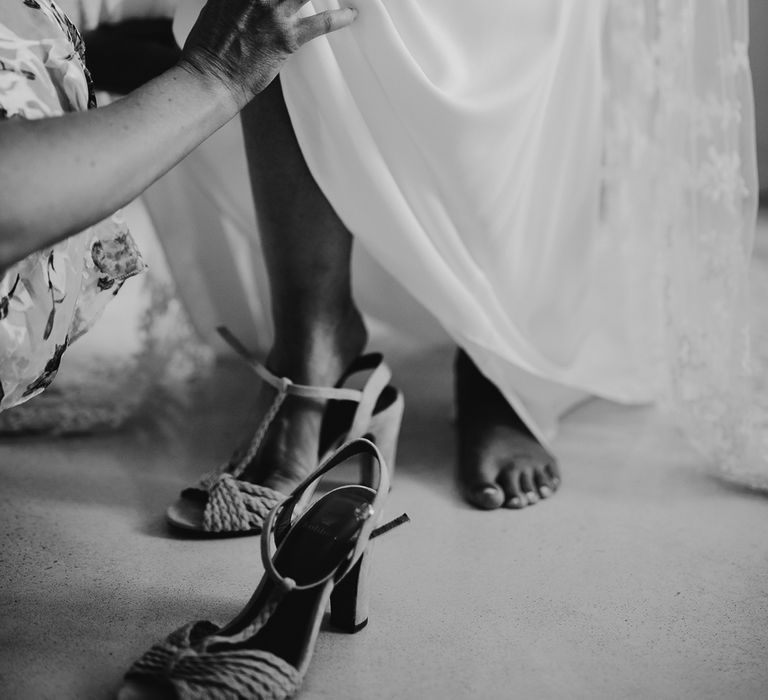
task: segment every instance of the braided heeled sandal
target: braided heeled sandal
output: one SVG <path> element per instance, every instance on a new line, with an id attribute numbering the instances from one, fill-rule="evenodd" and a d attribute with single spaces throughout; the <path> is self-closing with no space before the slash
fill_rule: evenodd
<path id="1" fill-rule="evenodd" d="M 361 630 L 368 620 L 367 579 L 371 539 L 408 520 L 406 514 L 376 530 L 389 489 L 388 468 L 375 444 L 360 438 L 343 446 L 297 487 L 291 495 L 268 514 L 261 536 L 261 551 L 265 574 L 251 599 L 238 616 L 223 628 L 205 620 L 191 623 L 172 633 L 165 641 L 155 645 L 130 668 L 118 699 L 144 697 L 143 692 L 163 688 L 179 700 L 281 700 L 297 693 L 309 664 L 326 608 L 330 600 L 331 624 L 351 633 Z M 336 466 L 354 459 L 364 461 L 372 477 L 373 488 L 360 485 L 339 486 L 320 497 L 304 513 L 294 518 L 294 513 L 308 490 L 314 490 L 317 481 Z"/>
<path id="2" fill-rule="evenodd" d="M 202 535 L 258 534 L 268 513 L 286 495 L 273 489 L 239 478 L 257 454 L 271 424 L 287 397 L 292 396 L 325 400 L 320 436 L 319 463 L 341 444 L 356 438 L 366 436 L 376 443 L 390 466 L 394 470 L 396 447 L 404 405 L 402 394 L 390 384 L 391 372 L 380 354 L 374 353 L 361 356 L 352 363 L 335 387 L 317 387 L 292 383 L 290 379 L 276 376 L 252 357 L 241 343 L 226 328 L 218 328 L 219 334 L 242 356 L 261 378 L 276 390 L 275 398 L 243 453 L 217 469 L 204 475 L 194 486 L 184 489 L 180 497 L 166 512 L 167 521 L 175 528 Z M 367 375 L 361 390 L 350 388 L 344 385 Z"/>

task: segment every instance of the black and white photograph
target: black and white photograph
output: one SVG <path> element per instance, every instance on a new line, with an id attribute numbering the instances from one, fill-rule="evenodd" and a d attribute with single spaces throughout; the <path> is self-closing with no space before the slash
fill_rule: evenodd
<path id="1" fill-rule="evenodd" d="M 23 700 L 762 700 L 768 699 L 768 0 L 0 0 L 0 699 Z"/>

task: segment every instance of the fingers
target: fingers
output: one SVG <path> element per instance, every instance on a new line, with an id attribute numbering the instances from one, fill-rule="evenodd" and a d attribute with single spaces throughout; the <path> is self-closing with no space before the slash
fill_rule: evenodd
<path id="1" fill-rule="evenodd" d="M 297 33 L 298 42 L 300 46 L 315 38 L 349 26 L 357 17 L 358 13 L 356 9 L 352 8 L 344 8 L 337 10 L 329 10 L 307 17 L 298 20 Z"/>

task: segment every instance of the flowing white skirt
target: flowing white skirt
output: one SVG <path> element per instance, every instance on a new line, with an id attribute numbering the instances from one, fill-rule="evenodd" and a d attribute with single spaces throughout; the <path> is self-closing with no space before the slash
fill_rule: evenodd
<path id="1" fill-rule="evenodd" d="M 595 0 L 585 4 L 564 0 L 455 2 L 446 0 L 360 0 L 355 26 L 306 45 L 280 74 L 285 98 L 304 156 L 320 187 L 359 243 L 355 276 L 360 303 L 372 314 L 424 334 L 423 309 L 470 355 L 544 440 L 552 434 L 559 413 L 585 396 L 596 395 L 623 402 L 667 401 L 694 439 L 725 471 L 747 474 L 751 484 L 768 483 L 750 396 L 747 277 L 756 206 L 753 111 L 747 52 L 746 0 Z M 199 328 L 206 330 L 224 321 L 254 342 L 268 343 L 268 294 L 237 123 L 209 140 L 146 197 L 177 271 L 177 283 Z M 176 18 L 182 36 L 196 15 L 195 3 L 187 3 Z M 337 0 L 312 0 L 306 13 L 338 6 Z"/>

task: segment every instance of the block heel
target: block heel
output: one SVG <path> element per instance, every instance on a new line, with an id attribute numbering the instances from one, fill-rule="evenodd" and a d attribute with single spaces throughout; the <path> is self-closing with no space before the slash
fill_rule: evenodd
<path id="1" fill-rule="evenodd" d="M 336 584 L 330 598 L 330 624 L 341 631 L 352 634 L 360 631 L 367 625 L 369 616 L 370 591 L 369 587 L 370 551 L 366 550 L 362 557 L 343 579 Z"/>

